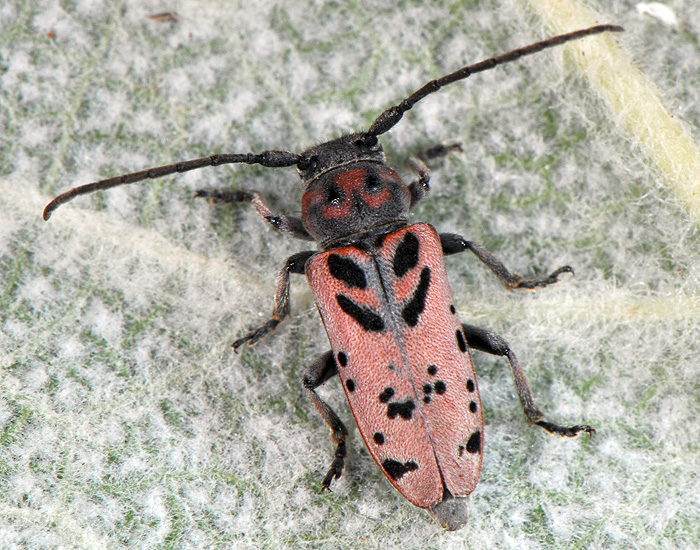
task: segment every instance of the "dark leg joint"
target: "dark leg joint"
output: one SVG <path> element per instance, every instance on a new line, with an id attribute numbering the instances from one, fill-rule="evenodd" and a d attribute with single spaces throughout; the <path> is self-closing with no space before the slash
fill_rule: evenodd
<path id="1" fill-rule="evenodd" d="M 429 178 L 425 177 L 421 177 L 418 181 L 414 182 L 409 185 L 409 190 L 411 197 L 411 203 L 410 207 L 412 208 L 424 198 L 428 193 L 430 189 Z"/>
<path id="2" fill-rule="evenodd" d="M 467 342 L 469 348 L 484 352 L 492 355 L 501 356 L 506 356 L 512 364 L 516 360 L 507 342 L 500 336 L 488 330 L 470 325 L 464 324 L 462 326 Z"/>
<path id="3" fill-rule="evenodd" d="M 280 233 L 302 240 L 309 241 L 313 241 L 314 240 L 304 227 L 301 219 L 291 216 L 269 215 L 263 215 L 264 219 L 272 228 Z M 258 209 L 259 214 L 262 209 Z"/>
<path id="4" fill-rule="evenodd" d="M 289 273 L 300 274 L 305 274 L 305 265 L 309 258 L 317 253 L 313 251 L 303 251 L 293 255 L 286 260 L 285 268 Z"/>
<path id="5" fill-rule="evenodd" d="M 460 235 L 449 233 L 442 233 L 440 237 L 443 253 L 445 255 L 449 255 L 464 252 L 468 247 L 468 242 Z"/>
<path id="6" fill-rule="evenodd" d="M 337 365 L 332 350 L 321 355 L 310 367 L 302 379 L 302 383 L 305 389 L 311 391 L 318 387 L 337 374 Z"/>

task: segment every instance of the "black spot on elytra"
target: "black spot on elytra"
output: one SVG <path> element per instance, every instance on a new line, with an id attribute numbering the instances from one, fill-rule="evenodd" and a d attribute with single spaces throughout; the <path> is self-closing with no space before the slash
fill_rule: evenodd
<path id="1" fill-rule="evenodd" d="M 437 366 L 432 364 L 428 366 L 427 371 L 431 376 L 435 376 L 437 374 L 438 370 Z"/>
<path id="2" fill-rule="evenodd" d="M 458 452 L 459 456 L 463 456 L 463 455 L 465 451 L 465 446 L 463 445 L 459 445 L 458 448 Z"/>
<path id="3" fill-rule="evenodd" d="M 376 332 L 382 332 L 385 327 L 383 319 L 375 312 L 370 308 L 359 305 L 346 296 L 338 293 L 336 297 L 337 302 L 341 309 L 355 320 L 365 331 Z"/>
<path id="4" fill-rule="evenodd" d="M 403 277 L 408 271 L 412 269 L 418 264 L 419 254 L 419 240 L 413 233 L 407 232 L 402 240 L 397 247 L 393 259 L 393 268 L 394 272 L 397 277 Z"/>
<path id="5" fill-rule="evenodd" d="M 405 322 L 411 327 L 417 326 L 419 317 L 425 309 L 426 298 L 428 289 L 430 284 L 431 276 L 430 268 L 426 266 L 422 269 L 418 284 L 411 298 L 402 311 L 402 316 Z"/>
<path id="6" fill-rule="evenodd" d="M 481 434 L 479 430 L 477 430 L 471 435 L 466 445 L 466 449 L 468 453 L 474 454 L 480 452 L 481 440 Z"/>
<path id="7" fill-rule="evenodd" d="M 478 409 L 476 402 L 472 401 L 471 401 L 469 405 L 469 409 L 471 413 L 476 413 Z"/>
<path id="8" fill-rule="evenodd" d="M 375 443 L 379 445 L 383 445 L 385 441 L 384 433 L 380 432 L 375 432 L 373 436 Z"/>
<path id="9" fill-rule="evenodd" d="M 393 459 L 386 459 L 382 461 L 382 465 L 390 477 L 395 480 L 399 479 L 407 473 L 418 469 L 419 467 L 415 461 L 411 460 L 405 462 L 401 462 Z"/>
<path id="10" fill-rule="evenodd" d="M 337 359 L 339 364 L 344 367 L 347 366 L 348 361 L 347 356 L 343 351 L 339 351 L 337 355 Z"/>
<path id="11" fill-rule="evenodd" d="M 328 256 L 327 262 L 330 274 L 336 279 L 341 281 L 346 284 L 349 288 L 354 288 L 365 289 L 367 286 L 367 281 L 363 269 L 353 260 L 342 256 L 338 254 L 332 254 Z"/>
<path id="12" fill-rule="evenodd" d="M 395 390 L 391 387 L 386 387 L 379 396 L 379 398 L 380 402 L 384 403 L 388 403 L 388 402 L 395 393 Z"/>
<path id="13" fill-rule="evenodd" d="M 474 392 L 475 390 L 475 384 L 473 380 L 472 379 L 468 379 L 466 383 L 466 389 L 470 392 Z"/>
<path id="14" fill-rule="evenodd" d="M 451 314 L 456 314 L 456 309 L 454 305 L 450 305 L 449 308 Z"/>
<path id="15" fill-rule="evenodd" d="M 430 394 L 434 392 L 438 395 L 443 395 L 446 391 L 446 383 L 441 380 L 437 380 L 434 384 L 426 383 L 422 387 L 424 395 L 423 400 L 426 404 L 431 402 L 432 398 Z M 433 375 L 437 373 L 437 367 L 431 365 L 428 370 Z"/>
<path id="16" fill-rule="evenodd" d="M 467 351 L 467 344 L 461 329 L 457 329 L 455 334 L 457 342 L 458 347 L 461 352 L 464 353 Z"/>
<path id="17" fill-rule="evenodd" d="M 349 392 L 354 392 L 355 390 L 355 383 L 353 379 L 349 378 L 346 382 L 346 386 Z"/>
<path id="18" fill-rule="evenodd" d="M 406 420 L 410 420 L 412 418 L 415 407 L 415 402 L 409 398 L 404 401 L 400 401 L 389 403 L 387 409 L 387 415 L 390 419 L 394 419 L 398 416 Z"/>

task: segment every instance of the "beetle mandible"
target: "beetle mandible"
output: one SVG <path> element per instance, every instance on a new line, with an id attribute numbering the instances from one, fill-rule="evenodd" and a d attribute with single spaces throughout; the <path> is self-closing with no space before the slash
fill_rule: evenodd
<path id="1" fill-rule="evenodd" d="M 494 333 L 459 321 L 448 284 L 443 256 L 470 251 L 493 272 L 508 289 L 533 289 L 557 283 L 560 275 L 574 271 L 565 265 L 543 278 L 525 279 L 507 269 L 503 263 L 484 247 L 455 234 L 440 234 L 426 223 L 408 224 L 408 213 L 429 191 L 429 175 L 426 162 L 460 148 L 458 144 L 433 146 L 408 159 L 407 164 L 418 176 L 408 186 L 388 164 L 378 137 L 393 128 L 413 105 L 446 85 L 519 58 L 576 39 L 603 32 L 620 32 L 621 26 L 601 25 L 554 37 L 463 68 L 428 83 L 378 116 L 366 131 L 345 135 L 297 154 L 286 151 L 216 155 L 140 171 L 73 188 L 50 202 L 42 214 L 46 221 L 57 207 L 77 196 L 117 186 L 209 166 L 233 163 L 258 164 L 267 167 L 296 167 L 304 186 L 301 218 L 274 214 L 255 190 L 200 190 L 195 195 L 224 203 L 251 203 L 270 227 L 287 236 L 316 243 L 319 250 L 298 252 L 289 257 L 279 274 L 271 319 L 232 343 L 234 348 L 253 345 L 273 331 L 289 313 L 290 274 L 306 274 L 332 348 L 314 361 L 305 374 L 302 383 L 309 398 L 331 431 L 336 454 L 322 484 L 325 489 L 341 476 L 345 464 L 347 428 L 314 390 L 333 376 L 338 374 L 361 435 L 375 462 L 397 490 L 413 504 L 428 511 L 447 530 L 461 529 L 468 520 L 468 497 L 478 482 L 483 450 L 483 415 L 469 349 L 507 357 L 526 419 L 553 434 L 568 437 L 595 431 L 588 425 L 563 426 L 547 421 L 536 405 L 520 363 L 506 341 Z"/>

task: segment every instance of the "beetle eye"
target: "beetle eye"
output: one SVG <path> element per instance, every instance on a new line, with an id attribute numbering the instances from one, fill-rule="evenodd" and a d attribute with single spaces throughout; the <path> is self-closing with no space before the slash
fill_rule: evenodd
<path id="1" fill-rule="evenodd" d="M 360 147 L 371 148 L 377 145 L 378 141 L 377 136 L 373 135 L 364 135 L 354 142 L 354 146 Z"/>
<path id="2" fill-rule="evenodd" d="M 297 164 L 297 168 L 302 171 L 307 171 L 313 168 L 317 164 L 318 158 L 316 155 L 309 157 L 302 157 Z"/>

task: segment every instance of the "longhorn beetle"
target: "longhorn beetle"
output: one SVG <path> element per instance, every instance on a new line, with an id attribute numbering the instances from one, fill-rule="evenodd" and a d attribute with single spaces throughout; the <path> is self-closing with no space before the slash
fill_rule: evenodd
<path id="1" fill-rule="evenodd" d="M 42 214 L 46 221 L 58 206 L 82 194 L 200 168 L 232 163 L 257 164 L 267 167 L 296 167 L 304 186 L 301 218 L 274 214 L 255 190 L 199 190 L 195 194 L 218 203 L 251 203 L 270 227 L 287 236 L 317 243 L 318 251 L 302 251 L 289 256 L 279 274 L 271 319 L 233 342 L 233 349 L 253 345 L 273 331 L 289 313 L 290 274 L 306 274 L 332 348 L 315 360 L 303 377 L 303 385 L 309 398 L 331 431 L 336 454 L 322 484 L 325 490 L 341 476 L 345 463 L 347 430 L 334 411 L 314 391 L 334 375 L 339 375 L 362 438 L 376 463 L 396 489 L 413 504 L 428 511 L 447 530 L 461 529 L 468 520 L 468 497 L 478 483 L 483 449 L 483 415 L 469 349 L 507 357 L 526 419 L 553 434 L 568 437 L 595 431 L 588 425 L 563 426 L 547 421 L 536 405 L 520 363 L 506 341 L 495 333 L 459 322 L 447 280 L 443 256 L 470 251 L 494 273 L 507 289 L 533 289 L 557 283 L 561 274 L 574 272 L 570 266 L 563 266 L 543 278 L 526 279 L 508 270 L 503 263 L 484 247 L 455 234 L 439 233 L 428 223 L 408 224 L 408 213 L 429 192 L 429 175 L 426 162 L 460 148 L 459 144 L 433 146 L 408 159 L 407 164 L 418 176 L 408 186 L 388 164 L 377 137 L 391 130 L 416 103 L 443 87 L 494 67 L 575 39 L 607 31 L 620 32 L 621 26 L 601 25 L 545 40 L 463 68 L 428 83 L 378 116 L 366 131 L 348 134 L 297 153 L 273 150 L 260 153 L 220 154 L 140 171 L 73 188 L 50 202 Z"/>

